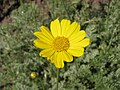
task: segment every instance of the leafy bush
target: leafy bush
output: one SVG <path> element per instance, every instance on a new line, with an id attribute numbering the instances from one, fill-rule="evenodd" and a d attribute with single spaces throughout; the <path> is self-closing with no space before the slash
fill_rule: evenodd
<path id="1" fill-rule="evenodd" d="M 119 20 L 120 22 L 119 14 L 120 16 L 119 9 L 119 0 L 112 0 L 111 3 L 104 5 L 104 12 L 100 11 L 93 11 L 88 3 L 84 0 L 48 0 L 45 5 L 48 6 L 48 14 L 46 17 L 44 14 L 44 9 L 38 8 L 37 4 L 29 3 L 24 3 L 16 10 L 11 13 L 12 23 L 5 25 L 0 26 L 0 70 L 0 89 L 11 90 L 56 90 L 56 68 L 44 58 L 38 56 L 39 50 L 33 46 L 33 40 L 36 38 L 32 35 L 34 31 L 38 31 L 40 26 L 43 25 L 49 26 L 50 21 L 57 18 L 61 19 L 66 18 L 80 23 L 82 29 L 86 30 L 88 36 L 91 40 L 91 44 L 86 48 L 84 56 L 78 58 L 74 58 L 74 61 L 71 63 L 65 63 L 65 67 L 60 70 L 59 86 L 59 90 L 120 90 L 120 41 Z M 33 72 L 37 72 L 37 76 L 35 79 L 31 79 L 29 75 Z"/>

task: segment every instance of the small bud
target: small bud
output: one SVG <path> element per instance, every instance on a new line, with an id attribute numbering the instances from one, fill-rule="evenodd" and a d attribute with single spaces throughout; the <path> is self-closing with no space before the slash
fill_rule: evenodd
<path id="1" fill-rule="evenodd" d="M 37 73 L 36 72 L 32 72 L 30 76 L 31 76 L 32 79 L 35 79 L 37 75 Z"/>

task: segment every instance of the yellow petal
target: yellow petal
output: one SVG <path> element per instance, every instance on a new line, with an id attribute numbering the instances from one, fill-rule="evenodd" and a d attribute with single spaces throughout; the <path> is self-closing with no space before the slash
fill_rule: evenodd
<path id="1" fill-rule="evenodd" d="M 51 64 L 52 63 L 56 62 L 57 56 L 58 53 L 56 52 L 52 55 L 50 56 L 52 57 L 47 58 L 51 60 Z"/>
<path id="2" fill-rule="evenodd" d="M 80 47 L 82 48 L 76 49 L 68 49 L 67 52 L 74 56 L 79 57 L 83 55 L 84 53 L 84 48 Z"/>
<path id="3" fill-rule="evenodd" d="M 86 32 L 84 30 L 80 30 L 82 31 L 79 31 L 71 35 L 71 37 L 69 37 L 69 40 L 71 44 L 74 43 L 78 42 L 85 38 L 86 36 Z"/>
<path id="4" fill-rule="evenodd" d="M 61 22 L 62 35 L 65 36 L 66 36 L 68 27 L 70 26 L 70 20 L 63 19 Z"/>
<path id="5" fill-rule="evenodd" d="M 62 53 L 60 52 L 55 52 L 52 59 L 54 59 L 51 61 L 55 64 L 56 68 L 63 68 L 64 67 L 64 63 Z"/>
<path id="6" fill-rule="evenodd" d="M 79 31 L 80 30 L 80 26 L 79 23 L 75 22 L 73 22 L 69 27 L 67 30 L 67 32 L 66 37 L 70 37 L 73 33 Z"/>
<path id="7" fill-rule="evenodd" d="M 48 48 L 43 50 L 39 53 L 40 56 L 45 57 L 49 57 L 54 54 L 54 50 L 52 48 Z"/>
<path id="8" fill-rule="evenodd" d="M 59 52 L 57 56 L 57 66 L 55 67 L 59 68 L 63 68 L 64 66 L 64 64 L 62 52 Z"/>
<path id="9" fill-rule="evenodd" d="M 68 53 L 69 52 L 64 51 L 62 52 L 63 58 L 63 60 L 67 62 L 72 62 L 73 60 L 73 56 Z"/>
<path id="10" fill-rule="evenodd" d="M 35 32 L 34 35 L 36 36 L 42 41 L 46 43 L 51 45 L 52 41 L 47 35 L 48 34 L 45 35 L 41 32 Z"/>
<path id="11" fill-rule="evenodd" d="M 45 48 L 50 48 L 52 46 L 47 44 L 48 43 L 43 42 L 38 39 L 36 40 L 34 40 L 34 46 L 36 46 L 36 47 L 44 49 Z"/>
<path id="12" fill-rule="evenodd" d="M 88 46 L 90 43 L 90 39 L 88 38 L 86 38 L 81 41 L 74 44 L 71 44 L 76 47 L 78 46 L 83 47 L 84 47 Z"/>
<path id="13" fill-rule="evenodd" d="M 40 28 L 42 32 L 45 36 L 51 40 L 53 40 L 54 39 L 50 31 L 47 27 L 43 26 L 40 27 Z"/>
<path id="14" fill-rule="evenodd" d="M 61 28 L 60 23 L 58 19 L 57 19 L 53 21 L 52 21 L 50 25 L 52 35 L 55 37 L 60 36 L 62 31 L 61 32 Z"/>

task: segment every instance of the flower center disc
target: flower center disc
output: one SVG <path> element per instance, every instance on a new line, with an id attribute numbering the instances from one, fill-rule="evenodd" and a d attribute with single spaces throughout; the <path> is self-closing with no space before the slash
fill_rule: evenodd
<path id="1" fill-rule="evenodd" d="M 69 47 L 69 42 L 67 38 L 63 37 L 56 37 L 54 41 L 53 42 L 53 46 L 54 50 L 59 52 L 67 50 Z"/>

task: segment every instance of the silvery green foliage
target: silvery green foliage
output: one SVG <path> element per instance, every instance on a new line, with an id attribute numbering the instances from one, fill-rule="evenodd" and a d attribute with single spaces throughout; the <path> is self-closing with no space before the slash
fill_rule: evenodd
<path id="1" fill-rule="evenodd" d="M 71 19 L 69 20 L 80 22 L 82 30 L 86 30 L 87 36 L 91 39 L 91 43 L 85 50 L 85 55 L 79 58 L 74 58 L 74 61 L 70 63 L 65 63 L 65 67 L 60 70 L 59 86 L 59 90 L 120 90 L 120 36 L 119 23 L 120 19 L 119 4 L 120 6 L 119 0 L 112 0 L 111 3 L 104 6 L 104 15 L 95 12 L 101 12 L 99 11 L 95 11 L 91 10 L 88 3 L 85 2 L 88 0 L 45 0 L 48 8 L 48 16 L 43 15 L 44 11 L 36 5 L 32 3 L 23 3 L 19 8 L 15 10 L 11 13 L 12 23 L 5 25 L 0 25 L 0 60 L 0 89 L 11 90 L 56 90 L 56 68 L 51 64 L 44 58 L 40 57 L 39 54 L 40 50 L 33 46 L 33 41 L 35 38 L 33 34 L 34 31 L 38 31 L 41 25 L 45 25 L 49 26 L 50 21 L 57 18 L 63 19 L 64 18 Z M 37 77 L 31 80 L 30 75 L 32 71 L 37 72 Z M 98 10 L 100 9 L 95 9 Z"/>

